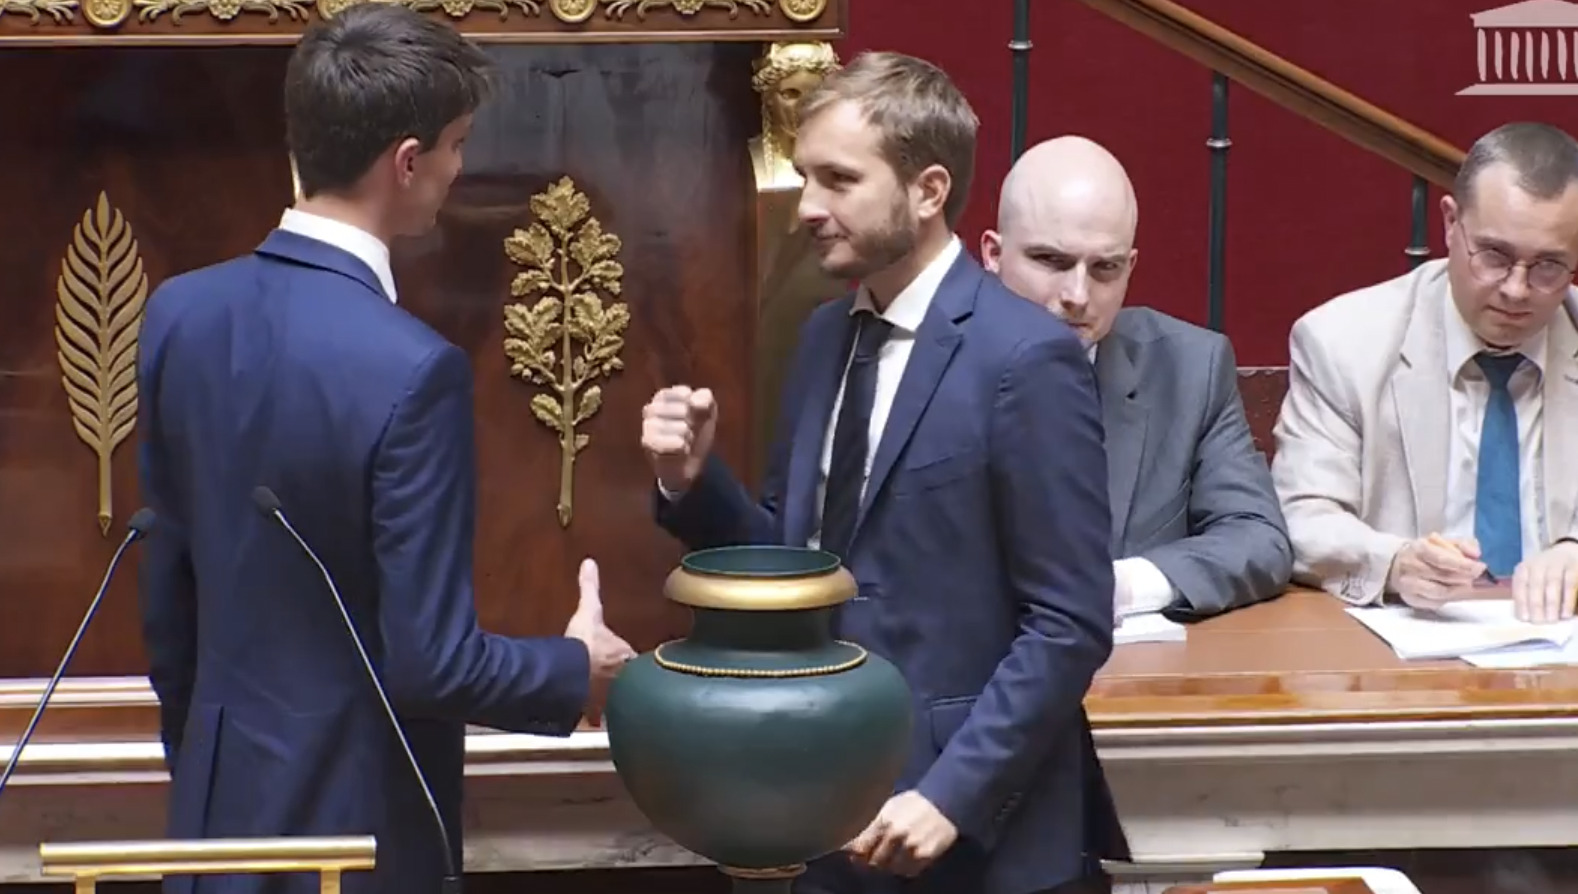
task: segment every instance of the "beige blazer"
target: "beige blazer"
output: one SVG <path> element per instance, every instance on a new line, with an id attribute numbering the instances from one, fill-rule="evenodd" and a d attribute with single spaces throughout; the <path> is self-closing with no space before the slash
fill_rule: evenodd
<path id="1" fill-rule="evenodd" d="M 1450 418 L 1444 323 L 1449 293 L 1445 259 L 1426 262 L 1403 276 L 1337 297 L 1302 316 L 1291 329 L 1289 385 L 1274 432 L 1273 479 L 1294 546 L 1294 581 L 1321 588 L 1355 605 L 1380 601 L 1393 556 L 1405 541 L 1444 527 Z M 1545 529 L 1551 541 L 1578 534 L 1574 513 L 1578 503 L 1578 334 L 1568 313 L 1558 312 L 1547 334 L 1547 366 L 1543 381 L 1543 480 Z"/>

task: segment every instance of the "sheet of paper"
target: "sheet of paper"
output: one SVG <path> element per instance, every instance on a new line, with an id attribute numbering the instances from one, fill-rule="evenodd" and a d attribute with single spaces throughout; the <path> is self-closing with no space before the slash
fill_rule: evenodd
<path id="1" fill-rule="evenodd" d="M 1187 627 L 1169 620 L 1161 612 L 1148 612 L 1123 618 L 1115 629 L 1114 636 L 1115 645 L 1146 642 L 1167 642 L 1184 641 L 1187 637 Z"/>
<path id="2" fill-rule="evenodd" d="M 1438 611 L 1424 611 L 1405 606 L 1359 607 L 1347 609 L 1348 613 L 1388 643 L 1403 660 L 1460 658 L 1473 654 L 1529 643 L 1563 647 L 1572 639 L 1576 622 L 1572 620 L 1550 624 L 1530 624 L 1514 618 L 1512 602 L 1504 600 L 1468 600 L 1448 603 Z"/>
<path id="3" fill-rule="evenodd" d="M 1545 643 L 1525 643 L 1463 656 L 1463 660 L 1476 667 L 1495 669 L 1513 669 L 1530 668 L 1554 665 L 1578 665 L 1578 635 L 1562 646 Z"/>

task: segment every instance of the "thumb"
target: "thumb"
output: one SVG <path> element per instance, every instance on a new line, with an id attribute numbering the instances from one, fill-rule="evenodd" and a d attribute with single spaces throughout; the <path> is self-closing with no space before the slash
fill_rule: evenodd
<path id="1" fill-rule="evenodd" d="M 601 623 L 603 611 L 600 595 L 600 578 L 598 566 L 592 558 L 585 558 L 580 566 L 578 579 L 579 593 L 579 601 L 577 612 L 588 612 L 597 622 Z"/>
<path id="2" fill-rule="evenodd" d="M 697 422 L 705 422 L 711 419 L 716 413 L 716 404 L 714 396 L 710 389 L 703 388 L 695 391 L 689 396 L 688 405 L 692 419 Z"/>

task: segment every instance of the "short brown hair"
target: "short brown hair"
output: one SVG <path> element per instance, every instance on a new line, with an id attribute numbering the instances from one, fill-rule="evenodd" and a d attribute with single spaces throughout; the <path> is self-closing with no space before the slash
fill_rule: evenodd
<path id="1" fill-rule="evenodd" d="M 1547 124 L 1535 122 L 1514 122 L 1499 127 L 1479 138 L 1470 149 L 1456 176 L 1452 194 L 1462 209 L 1472 207 L 1475 197 L 1475 187 L 1479 174 L 1492 165 L 1504 163 L 1511 167 L 1516 175 L 1519 188 L 1541 202 L 1558 198 L 1571 184 L 1578 181 L 1578 141 L 1564 131 Z"/>
<path id="2" fill-rule="evenodd" d="M 801 98 L 797 111 L 801 125 L 840 101 L 852 101 L 881 133 L 880 149 L 903 182 L 910 182 L 926 168 L 938 164 L 949 172 L 952 184 L 943 208 L 945 223 L 953 229 L 965 209 L 973 176 L 978 119 L 969 103 L 944 71 L 931 63 L 915 57 L 891 52 L 867 52 L 856 57 L 846 66 L 825 76 L 818 87 Z"/>
<path id="3" fill-rule="evenodd" d="M 288 147 L 296 165 L 303 196 L 310 197 L 321 191 L 344 191 L 357 183 L 392 144 L 415 137 L 425 150 L 435 147 L 444 128 L 477 108 L 487 95 L 490 64 L 486 54 L 451 27 L 397 4 L 369 2 L 353 5 L 309 29 L 293 50 L 285 73 L 284 99 Z"/>

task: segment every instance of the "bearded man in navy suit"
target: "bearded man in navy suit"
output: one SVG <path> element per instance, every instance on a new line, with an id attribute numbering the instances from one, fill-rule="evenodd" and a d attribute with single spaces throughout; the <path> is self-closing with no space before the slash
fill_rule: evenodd
<path id="1" fill-rule="evenodd" d="M 889 659 L 903 671 L 915 699 L 910 759 L 892 799 L 843 853 L 815 862 L 796 884 L 806 894 L 1073 892 L 1106 887 L 1097 861 L 1128 856 L 1081 705 L 1089 684 L 1112 650 L 1113 612 L 1106 460 L 1093 372 L 1078 337 L 1067 325 L 1007 289 L 969 257 L 952 231 L 964 208 L 973 168 L 977 119 L 946 74 L 918 58 L 877 52 L 859 57 L 802 100 L 794 163 L 806 178 L 799 210 L 827 273 L 860 282 L 856 293 L 818 308 L 803 327 L 781 401 L 779 427 L 760 500 L 753 499 L 711 449 L 720 409 L 708 389 L 681 385 L 661 390 L 644 409 L 643 441 L 657 476 L 658 522 L 692 549 L 738 544 L 814 545 L 838 555 L 857 580 L 859 593 L 838 614 L 838 635 Z"/>

